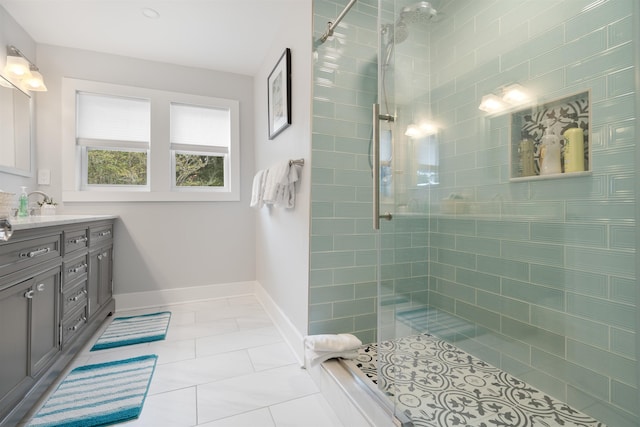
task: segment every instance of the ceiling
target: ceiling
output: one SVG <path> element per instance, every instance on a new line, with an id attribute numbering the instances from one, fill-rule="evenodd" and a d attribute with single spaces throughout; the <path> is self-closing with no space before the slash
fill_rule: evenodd
<path id="1" fill-rule="evenodd" d="M 276 34 L 286 23 L 288 7 L 293 3 L 312 0 L 0 0 L 0 4 L 37 43 L 75 48 L 188 66 L 255 76 Z M 150 18 L 145 16 L 145 7 L 156 11 L 159 16 Z"/>

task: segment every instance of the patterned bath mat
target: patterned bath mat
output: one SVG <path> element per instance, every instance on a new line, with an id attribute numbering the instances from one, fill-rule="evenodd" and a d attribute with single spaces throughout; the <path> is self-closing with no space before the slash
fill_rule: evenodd
<path id="1" fill-rule="evenodd" d="M 140 415 L 157 360 L 157 355 L 147 355 L 134 358 L 78 367 L 71 371 L 29 423 L 28 427 L 90 427 L 108 425 L 136 418 Z"/>
<path id="2" fill-rule="evenodd" d="M 161 340 L 165 338 L 171 316 L 171 312 L 159 312 L 150 314 L 126 317 L 115 318 L 100 337 L 90 351 L 106 349 Z"/>

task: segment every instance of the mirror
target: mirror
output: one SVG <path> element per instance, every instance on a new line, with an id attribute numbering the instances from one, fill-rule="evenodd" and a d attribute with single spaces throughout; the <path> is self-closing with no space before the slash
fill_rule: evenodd
<path id="1" fill-rule="evenodd" d="M 0 171 L 17 175 L 32 176 L 31 157 L 32 149 L 31 126 L 32 108 L 31 97 L 0 75 Z"/>

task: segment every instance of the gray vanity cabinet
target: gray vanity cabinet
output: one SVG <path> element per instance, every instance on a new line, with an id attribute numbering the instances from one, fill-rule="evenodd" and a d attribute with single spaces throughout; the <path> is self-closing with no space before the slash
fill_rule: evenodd
<path id="1" fill-rule="evenodd" d="M 29 345 L 29 300 L 23 296 L 32 287 L 31 282 L 27 280 L 0 292 L 0 334 L 2 338 L 2 344 L 0 370 L 0 407 L 7 407 L 16 401 L 15 392 L 27 388 L 31 382 L 28 375 Z"/>
<path id="2" fill-rule="evenodd" d="M 2 339 L 0 354 L 0 408 L 11 404 L 32 385 L 60 351 L 59 326 L 60 264 L 56 259 L 47 256 L 45 261 L 41 263 L 29 262 L 24 272 L 18 271 L 2 276 L 0 289 L 0 335 Z M 43 250 L 43 239 L 27 239 L 17 244 L 22 248 L 17 251 L 8 251 L 18 260 L 37 257 L 36 253 L 44 255 L 52 252 Z M 7 253 L 5 246 L 0 251 L 11 258 Z M 13 271 L 9 267 L 3 271 Z M 50 247 L 59 247 L 57 243 Z M 34 243 L 38 248 L 30 247 Z M 51 241 L 51 236 L 44 240 Z"/>
<path id="3" fill-rule="evenodd" d="M 29 374 L 33 377 L 37 376 L 53 357 L 60 351 L 59 324 L 59 316 L 60 274 L 60 266 L 55 267 L 34 277 L 31 289 L 26 292 L 25 296 L 30 302 L 30 364 Z"/>
<path id="4" fill-rule="evenodd" d="M 116 311 L 112 294 L 113 218 L 109 219 L 75 221 L 71 224 L 59 224 L 48 226 L 39 226 L 15 230 L 9 242 L 0 242 L 0 427 L 15 426 L 63 371 L 67 365 L 92 336 L 107 316 Z"/>
<path id="5" fill-rule="evenodd" d="M 97 225 L 89 228 L 89 253 L 88 306 L 88 315 L 90 319 L 108 302 L 112 299 L 112 272 L 113 238 L 112 240 L 113 228 L 111 223 L 107 225 Z"/>

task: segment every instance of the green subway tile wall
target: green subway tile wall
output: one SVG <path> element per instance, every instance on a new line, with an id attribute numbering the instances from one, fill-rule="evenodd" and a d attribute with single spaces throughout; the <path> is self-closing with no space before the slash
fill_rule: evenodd
<path id="1" fill-rule="evenodd" d="M 432 25 L 412 48 L 398 45 L 397 62 L 413 65 L 411 78 L 394 80 L 399 100 L 417 86 L 430 88 L 414 102 L 438 123 L 439 185 L 419 188 L 407 173 L 402 191 L 396 182 L 394 213 L 404 209 L 415 215 L 397 215 L 377 236 L 371 228 L 370 105 L 377 100 L 377 0 L 360 0 L 346 16 L 335 37 L 316 48 L 313 102 L 310 333 L 354 333 L 366 342 L 417 329 L 441 336 L 614 427 L 640 426 L 637 347 L 638 307 L 636 196 L 638 189 L 636 83 L 638 7 L 633 0 L 438 0 L 445 19 Z M 510 114 L 488 115 L 478 109 L 482 96 L 514 82 L 532 89 L 542 103 L 589 90 L 591 98 L 589 134 L 590 174 L 542 180 L 510 182 L 511 139 Z M 347 1 L 314 0 L 314 39 L 318 38 Z M 398 165 L 411 165 L 414 158 L 409 139 L 401 135 L 397 139 L 408 146 L 393 155 Z M 443 201 L 453 194 L 463 197 L 453 211 Z M 383 19 L 395 19 L 385 0 Z M 420 47 L 424 57 L 414 60 L 408 55 Z M 396 104 L 399 122 L 408 107 Z M 378 292 L 375 280 L 378 271 L 382 282 Z M 379 268 L 376 244 L 381 247 Z"/>
<path id="2" fill-rule="evenodd" d="M 375 341 L 377 324 L 377 276 L 376 235 L 371 227 L 372 193 L 371 169 L 369 165 L 369 153 L 372 128 L 371 121 L 371 105 L 377 100 L 377 0 L 359 0 L 345 17 L 332 38 L 315 49 L 312 142 L 312 205 L 310 269 L 310 317 L 309 334 L 353 332 L 365 342 Z M 333 20 L 346 5 L 342 0 L 330 1 L 314 1 L 314 39 L 317 40 L 326 29 L 327 22 Z"/>

